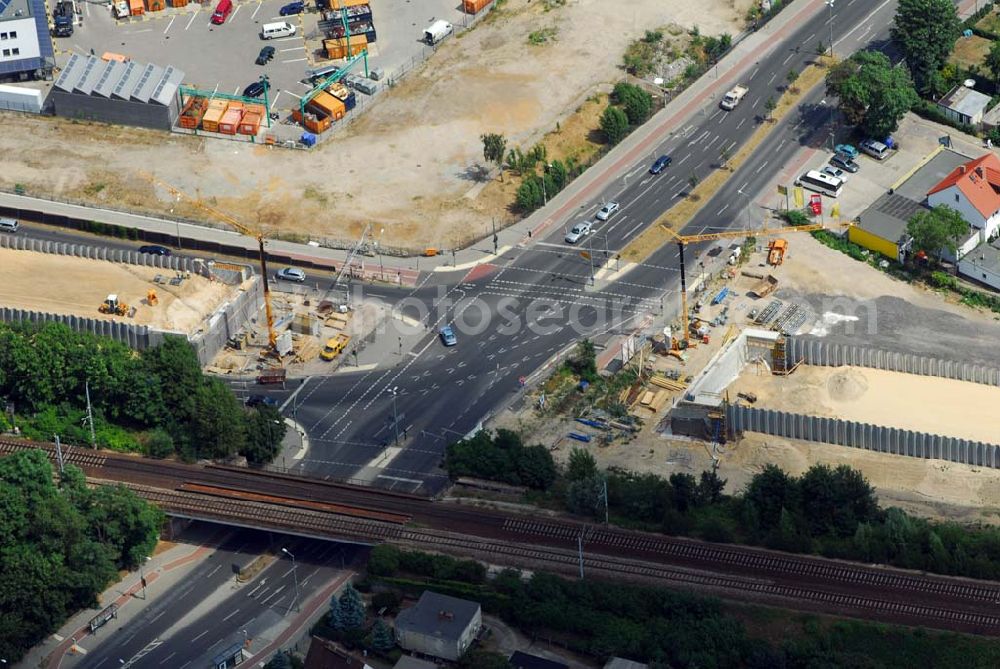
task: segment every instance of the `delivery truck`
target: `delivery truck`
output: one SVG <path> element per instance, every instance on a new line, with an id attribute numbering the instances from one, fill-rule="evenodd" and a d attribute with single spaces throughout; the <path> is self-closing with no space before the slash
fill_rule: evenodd
<path id="1" fill-rule="evenodd" d="M 728 111 L 734 109 L 746 95 L 749 89 L 745 86 L 737 85 L 725 94 L 720 104 L 721 108 Z"/>

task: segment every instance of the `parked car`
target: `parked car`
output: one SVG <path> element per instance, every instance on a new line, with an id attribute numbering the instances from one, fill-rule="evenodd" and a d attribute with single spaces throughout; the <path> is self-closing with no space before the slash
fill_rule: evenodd
<path id="1" fill-rule="evenodd" d="M 276 399 L 265 395 L 255 394 L 249 396 L 246 401 L 246 406 L 251 407 L 257 407 L 263 405 L 277 408 L 278 402 Z"/>
<path id="2" fill-rule="evenodd" d="M 171 249 L 161 245 L 144 245 L 137 250 L 141 253 L 163 256 L 170 256 L 172 253 Z"/>
<path id="3" fill-rule="evenodd" d="M 451 326 L 445 326 L 440 330 L 439 335 L 443 345 L 447 347 L 454 346 L 457 344 L 457 338 Z"/>
<path id="4" fill-rule="evenodd" d="M 592 232 L 592 223 L 588 222 L 576 223 L 565 236 L 565 241 L 570 244 L 573 244 Z"/>
<path id="5" fill-rule="evenodd" d="M 861 167 L 856 162 L 844 155 L 837 153 L 828 162 L 835 167 L 850 173 L 857 173 Z"/>
<path id="6" fill-rule="evenodd" d="M 266 89 L 266 84 L 260 81 L 256 81 L 246 87 L 243 92 L 243 96 L 249 98 L 259 98 L 263 96 Z"/>
<path id="7" fill-rule="evenodd" d="M 620 207 L 619 203 L 614 201 L 609 201 L 597 212 L 596 216 L 597 220 L 606 221 L 621 208 Z"/>
<path id="8" fill-rule="evenodd" d="M 657 175 L 661 173 L 664 169 L 672 163 L 672 158 L 666 155 L 662 155 L 654 162 L 649 171 L 650 174 Z"/>
<path id="9" fill-rule="evenodd" d="M 306 277 L 305 273 L 303 270 L 295 268 L 283 268 L 276 273 L 275 278 L 278 280 L 283 280 L 301 283 L 305 281 Z"/>
<path id="10" fill-rule="evenodd" d="M 847 144 L 837 144 L 834 149 L 835 153 L 840 154 L 846 157 L 850 160 L 855 160 L 859 155 L 859 151 L 854 146 Z"/>
<path id="11" fill-rule="evenodd" d="M 890 150 L 888 146 L 881 142 L 871 139 L 866 139 L 859 144 L 860 150 L 864 153 L 878 160 L 883 160 L 888 157 Z"/>
<path id="12" fill-rule="evenodd" d="M 842 181 L 846 181 L 848 177 L 845 171 L 837 167 L 828 165 L 821 168 L 821 173 L 825 174 L 831 177 L 838 179 Z"/>
<path id="13" fill-rule="evenodd" d="M 275 48 L 271 46 L 266 46 L 261 49 L 258 56 L 256 60 L 256 64 L 262 66 L 267 64 L 271 60 L 272 60 L 275 54 Z"/>
<path id="14" fill-rule="evenodd" d="M 305 2 L 298 1 L 285 4 L 279 11 L 279 16 L 295 15 L 304 12 Z"/>

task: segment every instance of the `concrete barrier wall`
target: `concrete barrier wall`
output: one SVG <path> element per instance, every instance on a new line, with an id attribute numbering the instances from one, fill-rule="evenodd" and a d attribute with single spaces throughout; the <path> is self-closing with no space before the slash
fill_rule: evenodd
<path id="1" fill-rule="evenodd" d="M 789 367 L 798 361 L 815 366 L 849 366 L 865 367 L 926 376 L 933 376 L 989 385 L 1000 386 L 1000 368 L 993 368 L 974 364 L 919 355 L 888 351 L 861 346 L 843 344 L 790 337 L 787 341 L 786 351 Z"/>
<path id="2" fill-rule="evenodd" d="M 162 269 L 166 272 L 189 272 L 211 278 L 206 264 L 190 258 L 147 254 L 136 251 L 33 239 L 15 235 L 0 236 L 0 248 L 5 248 L 63 255 Z M 159 345 L 170 334 L 185 337 L 184 333 L 163 332 L 127 322 L 0 307 L 0 321 L 15 323 L 62 323 L 73 329 L 111 338 L 139 350 Z M 243 289 L 231 300 L 220 307 L 209 317 L 208 326 L 186 338 L 194 347 L 201 365 L 206 365 L 226 344 L 228 339 L 236 335 L 258 312 L 263 300 L 262 281 L 254 280 L 249 289 Z M 248 267 L 215 272 L 214 279 L 229 283 L 239 283 L 251 273 Z"/>
<path id="3" fill-rule="evenodd" d="M 65 324 L 72 329 L 110 338 L 122 342 L 135 349 L 142 349 L 157 345 L 163 342 L 164 333 L 150 329 L 146 326 L 136 325 L 123 322 L 26 310 L 8 307 L 0 307 L 0 321 L 11 323 L 35 323 L 40 324 L 52 322 Z"/>
<path id="4" fill-rule="evenodd" d="M 891 427 L 867 424 L 835 418 L 812 416 L 729 404 L 726 409 L 727 423 L 733 432 L 749 431 L 809 441 L 828 443 L 889 454 L 928 459 L 932 458 L 972 465 L 995 468 L 1000 467 L 1000 445 Z"/>
<path id="5" fill-rule="evenodd" d="M 15 235 L 2 235 L 0 239 L 0 248 L 32 251 L 51 254 L 66 255 L 95 260 L 102 260 L 122 264 L 127 264 L 173 271 L 189 272 L 208 277 L 208 272 L 204 263 L 191 258 L 174 256 L 164 256 L 142 253 L 135 250 L 112 249 L 87 245 L 36 239 Z"/>

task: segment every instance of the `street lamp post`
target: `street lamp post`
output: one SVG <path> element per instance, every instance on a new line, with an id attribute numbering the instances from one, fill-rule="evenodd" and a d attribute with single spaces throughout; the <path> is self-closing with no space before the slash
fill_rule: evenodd
<path id="1" fill-rule="evenodd" d="M 399 425 L 396 400 L 398 392 L 398 387 L 394 387 L 388 390 L 392 396 L 393 414 L 394 436 L 394 442 L 398 447 L 399 439 Z"/>
<path id="2" fill-rule="evenodd" d="M 294 603 L 296 611 L 299 611 L 299 591 L 297 577 L 297 566 L 294 555 L 284 547 L 280 550 L 291 558 L 293 566 L 292 570 L 293 574 L 295 591 L 295 598 Z"/>
<path id="3" fill-rule="evenodd" d="M 385 229 L 381 227 L 378 241 L 376 243 L 376 248 L 379 257 L 380 275 L 381 280 L 384 281 L 384 271 L 382 253 L 381 248 L 381 241 L 384 234 Z"/>
<path id="4" fill-rule="evenodd" d="M 833 9 L 835 0 L 825 0 L 826 5 L 829 7 L 830 41 L 830 57 L 833 58 L 834 56 L 834 44 L 833 17 Z"/>
<path id="5" fill-rule="evenodd" d="M 745 212 L 746 210 L 746 221 L 747 219 L 746 227 L 749 232 L 751 225 L 750 200 L 749 194 L 741 190 L 743 189 L 738 189 L 738 193 L 744 197 L 746 201 Z"/>

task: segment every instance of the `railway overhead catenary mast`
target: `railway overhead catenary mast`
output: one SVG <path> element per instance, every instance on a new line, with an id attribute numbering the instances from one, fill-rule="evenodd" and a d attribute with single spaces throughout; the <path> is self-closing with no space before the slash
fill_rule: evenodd
<path id="1" fill-rule="evenodd" d="M 163 188 L 176 197 L 183 199 L 220 221 L 229 225 L 241 234 L 253 238 L 257 241 L 259 249 L 259 261 L 262 280 L 269 346 L 268 352 L 278 357 L 277 350 L 277 335 L 275 330 L 266 260 L 265 239 L 263 231 L 247 226 L 230 215 L 215 209 L 176 187 L 146 172 L 140 172 L 141 176 L 152 184 Z"/>

